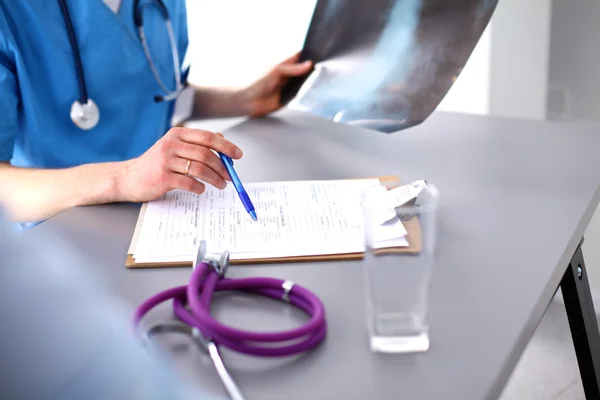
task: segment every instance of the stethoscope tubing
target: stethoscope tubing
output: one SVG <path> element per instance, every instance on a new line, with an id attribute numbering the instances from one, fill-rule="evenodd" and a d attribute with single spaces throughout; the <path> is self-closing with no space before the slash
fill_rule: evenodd
<path id="1" fill-rule="evenodd" d="M 160 12 L 164 19 L 170 45 L 174 71 L 175 90 L 169 90 L 161 78 L 151 56 L 144 30 L 143 23 L 143 8 L 149 5 L 150 3 L 140 5 L 140 0 L 134 1 L 134 21 L 138 30 L 139 38 L 152 73 L 159 86 L 164 93 L 162 96 L 155 96 L 155 101 L 171 101 L 176 99 L 183 88 L 179 56 L 169 13 L 167 8 L 162 0 L 154 0 Z M 70 45 L 72 49 L 73 59 L 77 77 L 79 93 L 79 103 L 83 105 L 88 104 L 89 98 L 83 65 L 75 31 L 66 0 L 59 0 L 59 4 L 66 28 Z"/>
<path id="2" fill-rule="evenodd" d="M 168 289 L 153 296 L 141 304 L 134 314 L 133 321 L 134 328 L 138 326 L 143 316 L 160 303 L 173 298 L 173 312 L 180 321 L 198 330 L 216 344 L 227 347 L 234 351 L 250 355 L 266 357 L 277 357 L 288 356 L 307 351 L 318 345 L 326 337 L 326 324 L 324 306 L 316 296 L 300 285 L 294 285 L 289 292 L 283 289 L 285 280 L 270 278 L 245 278 L 237 279 L 221 278 L 208 263 L 201 263 L 194 269 L 188 285 Z M 309 321 L 300 327 L 286 331 L 276 332 L 256 332 L 238 329 L 220 323 L 210 315 L 210 307 L 213 294 L 219 291 L 243 291 L 258 294 L 278 300 L 285 300 L 310 315 Z M 285 345 L 277 345 L 292 341 L 296 342 Z M 268 346 L 260 345 L 267 342 Z"/>
<path id="3" fill-rule="evenodd" d="M 73 52 L 74 64 L 76 71 L 80 96 L 79 100 L 80 104 L 88 104 L 88 96 L 87 87 L 85 81 L 85 76 L 82 64 L 79 48 L 77 41 L 75 32 L 69 10 L 66 3 L 66 0 L 59 0 L 59 3 L 66 27 L 69 41 Z"/>

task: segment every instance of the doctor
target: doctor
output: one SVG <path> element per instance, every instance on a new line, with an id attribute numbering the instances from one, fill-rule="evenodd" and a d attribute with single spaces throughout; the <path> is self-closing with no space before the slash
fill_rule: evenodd
<path id="1" fill-rule="evenodd" d="M 122 201 L 140 202 L 156 199 L 171 189 L 182 189 L 202 194 L 206 187 L 194 177 L 218 188 L 224 188 L 229 178 L 219 159 L 211 150 L 222 152 L 234 159 L 242 158 L 242 150 L 219 134 L 207 131 L 171 127 L 170 123 L 179 93 L 193 91 L 195 118 L 242 116 L 262 116 L 280 108 L 279 90 L 289 77 L 307 74 L 311 68 L 310 62 L 298 63 L 296 54 L 275 67 L 251 86 L 238 90 L 186 87 L 186 72 L 181 68 L 188 44 L 185 0 L 0 0 L 0 199 L 13 220 L 23 222 L 44 220 L 71 207 Z"/>

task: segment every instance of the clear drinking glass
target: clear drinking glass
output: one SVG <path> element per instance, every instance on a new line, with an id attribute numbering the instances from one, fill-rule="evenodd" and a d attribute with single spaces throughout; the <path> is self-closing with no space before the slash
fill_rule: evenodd
<path id="1" fill-rule="evenodd" d="M 363 261 L 366 294 L 367 322 L 371 349 L 376 352 L 393 353 L 422 352 L 429 350 L 429 285 L 435 261 L 435 253 L 437 226 L 437 211 L 439 194 L 436 187 L 423 181 L 417 181 L 413 183 L 402 183 L 398 181 L 383 182 L 383 187 L 378 186 L 365 190 L 362 196 L 362 204 L 365 246 L 365 255 Z M 398 205 L 408 198 L 412 198 L 409 202 Z M 403 189 L 392 190 L 403 186 Z"/>

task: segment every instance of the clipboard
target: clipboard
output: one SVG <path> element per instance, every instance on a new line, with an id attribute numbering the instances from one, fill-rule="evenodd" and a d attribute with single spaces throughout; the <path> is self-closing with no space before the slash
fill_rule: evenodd
<path id="1" fill-rule="evenodd" d="M 302 262 L 331 261 L 359 260 L 364 257 L 364 252 L 357 252 L 355 253 L 332 254 L 320 255 L 311 255 L 265 258 L 241 259 L 230 259 L 230 265 L 245 265 L 279 263 Z M 143 203 L 140 210 L 130 245 L 128 251 L 125 263 L 126 268 L 156 268 L 193 267 L 193 261 L 185 262 L 159 262 L 137 263 L 133 256 L 137 244 L 148 203 Z M 419 254 L 422 248 L 421 231 L 420 225 L 417 218 L 413 217 L 412 219 L 401 221 L 407 232 L 406 238 L 410 246 L 400 247 L 392 247 L 374 250 L 373 252 L 377 254 Z M 391 183 L 400 181 L 399 177 L 391 176 L 383 176 L 377 178 L 388 190 L 393 189 Z"/>

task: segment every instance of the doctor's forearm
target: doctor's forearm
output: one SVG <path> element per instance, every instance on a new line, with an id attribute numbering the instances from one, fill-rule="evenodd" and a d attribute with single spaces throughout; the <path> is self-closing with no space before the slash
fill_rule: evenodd
<path id="1" fill-rule="evenodd" d="M 108 203 L 118 201 L 120 197 L 118 183 L 118 179 L 123 168 L 119 163 L 90 164 L 72 168 L 49 170 L 17 168 L 4 163 L 0 163 L 0 201 L 12 220 L 20 222 L 40 221 L 51 217 L 69 208 L 77 206 Z"/>
<path id="2" fill-rule="evenodd" d="M 213 88 L 195 87 L 194 106 L 192 119 L 225 118 L 244 116 L 248 114 L 248 102 L 244 90 L 221 88 Z"/>

